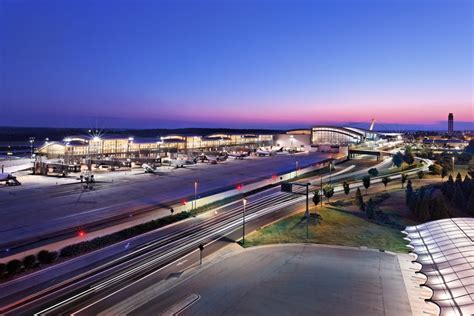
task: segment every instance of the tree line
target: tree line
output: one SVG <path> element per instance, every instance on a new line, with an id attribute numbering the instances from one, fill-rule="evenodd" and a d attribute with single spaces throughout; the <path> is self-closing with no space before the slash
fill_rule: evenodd
<path id="1" fill-rule="evenodd" d="M 446 182 L 442 184 L 439 191 L 435 186 L 427 187 L 423 186 L 414 191 L 410 180 L 406 188 L 406 203 L 409 208 L 417 219 L 422 222 L 441 219 L 445 218 L 449 218 L 455 215 L 453 211 L 464 212 L 474 217 L 474 180 L 466 175 L 463 180 L 459 172 L 454 180 L 451 174 Z"/>

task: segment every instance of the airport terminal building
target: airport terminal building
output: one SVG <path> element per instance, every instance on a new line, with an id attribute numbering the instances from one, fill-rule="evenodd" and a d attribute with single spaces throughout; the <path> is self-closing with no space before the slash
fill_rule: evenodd
<path id="1" fill-rule="evenodd" d="M 213 134 L 205 136 L 192 136 L 170 135 L 164 136 L 157 138 L 139 138 L 109 135 L 101 137 L 94 137 L 82 136 L 68 137 L 59 142 L 49 142 L 38 149 L 37 153 L 48 158 L 96 157 L 130 158 L 147 157 L 157 157 L 171 153 L 199 151 L 206 151 L 254 149 L 263 146 L 271 146 L 273 142 L 273 135 L 240 134 L 236 135 L 232 134 Z"/>
<path id="2" fill-rule="evenodd" d="M 267 146 L 275 146 L 296 151 L 337 151 L 343 147 L 363 145 L 385 139 L 385 134 L 359 128 L 331 126 L 314 126 L 309 129 L 298 129 L 276 134 L 214 134 L 202 136 L 169 135 L 152 138 L 144 138 L 126 137 L 122 135 L 106 135 L 102 137 L 82 136 L 68 137 L 59 142 L 48 142 L 36 151 L 40 155 L 49 158 L 64 158 L 68 159 L 78 157 L 102 158 L 106 157 L 115 158 L 123 158 L 162 157 L 171 153 L 207 152 L 212 151 L 248 151 Z"/>
<path id="3" fill-rule="evenodd" d="M 321 148 L 334 148 L 334 151 L 341 146 L 353 146 L 366 144 L 371 142 L 375 142 L 383 139 L 385 135 L 369 130 L 350 127 L 326 126 L 315 126 L 310 129 L 300 129 L 287 131 L 285 134 L 277 134 L 274 138 L 274 144 L 277 146 L 281 146 L 289 148 L 317 151 L 322 151 Z"/>

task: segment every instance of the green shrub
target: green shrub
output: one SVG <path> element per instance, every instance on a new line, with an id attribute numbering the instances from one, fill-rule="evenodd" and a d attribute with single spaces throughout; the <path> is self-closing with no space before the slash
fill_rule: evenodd
<path id="1" fill-rule="evenodd" d="M 53 252 L 49 252 L 49 262 L 47 263 L 51 263 L 55 262 L 58 258 L 59 257 L 59 253 L 56 251 L 51 251 Z"/>
<path id="2" fill-rule="evenodd" d="M 81 255 L 88 252 L 102 248 L 107 246 L 133 237 L 159 228 L 189 217 L 191 216 L 191 212 L 182 212 L 180 213 L 164 217 L 134 226 L 108 235 L 95 238 L 94 239 L 67 246 L 61 249 L 60 256 L 66 258 Z"/>
<path id="3" fill-rule="evenodd" d="M 22 262 L 19 260 L 15 259 L 8 262 L 6 267 L 9 274 L 14 274 L 18 273 L 21 270 L 22 266 Z"/>
<path id="4" fill-rule="evenodd" d="M 36 256 L 34 255 L 27 255 L 23 260 L 23 266 L 26 268 L 32 268 L 36 266 L 37 262 Z"/>
<path id="5" fill-rule="evenodd" d="M 52 263 L 57 260 L 58 256 L 58 252 L 54 251 L 50 252 L 46 250 L 43 250 L 39 252 L 37 256 L 38 260 L 41 264 L 48 264 Z"/>
<path id="6" fill-rule="evenodd" d="M 46 264 L 48 263 L 49 251 L 45 250 L 41 250 L 38 254 L 37 256 L 38 262 L 42 264 Z"/>
<path id="7" fill-rule="evenodd" d="M 7 270 L 6 265 L 7 264 L 0 263 L 0 278 L 2 278 L 5 274 Z"/>

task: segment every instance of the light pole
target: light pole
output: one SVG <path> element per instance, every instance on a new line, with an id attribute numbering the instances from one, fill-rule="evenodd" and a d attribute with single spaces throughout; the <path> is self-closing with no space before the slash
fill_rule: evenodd
<path id="1" fill-rule="evenodd" d="M 332 160 L 330 160 L 329 165 L 329 169 L 330 177 L 329 182 L 331 185 L 332 181 Z"/>
<path id="2" fill-rule="evenodd" d="M 35 140 L 35 137 L 31 137 L 29 138 L 31 153 L 31 157 L 33 157 L 33 144 Z"/>
<path id="3" fill-rule="evenodd" d="M 454 161 L 455 159 L 453 155 L 452 158 L 452 162 L 453 176 L 454 178 L 455 172 L 455 168 Z"/>
<path id="4" fill-rule="evenodd" d="M 197 192 L 198 184 L 198 180 L 195 180 L 194 185 L 194 211 L 197 207 Z"/>
<path id="5" fill-rule="evenodd" d="M 247 199 L 243 198 L 243 214 L 242 212 L 243 218 L 243 240 L 242 244 L 245 244 L 245 215 L 246 209 Z"/>
<path id="6" fill-rule="evenodd" d="M 299 176 L 298 175 L 297 171 L 298 173 L 298 161 L 296 161 L 295 164 L 295 177 Z"/>

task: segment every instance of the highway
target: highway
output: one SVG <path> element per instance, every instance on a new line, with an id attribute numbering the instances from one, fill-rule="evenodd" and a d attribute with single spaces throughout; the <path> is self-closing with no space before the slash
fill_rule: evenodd
<path id="1" fill-rule="evenodd" d="M 241 230 L 243 209 L 240 201 L 216 210 L 217 214 L 199 224 L 163 236 L 155 241 L 121 257 L 104 264 L 77 276 L 21 299 L 22 293 L 15 295 L 19 306 L 13 307 L 1 312 L 9 315 L 13 315 L 37 313 L 46 314 L 70 314 L 76 307 L 97 299 L 124 286 L 133 280 L 137 280 L 197 249 L 200 244 L 207 244 L 237 230 Z M 279 188 L 274 188 L 248 198 L 248 204 L 246 208 L 246 221 L 252 222 L 302 201 L 302 197 L 279 192 Z M 267 220 L 275 220 L 270 215 Z M 285 216 L 283 212 L 277 216 Z M 265 223 L 263 219 L 258 224 Z"/>
<path id="2" fill-rule="evenodd" d="M 9 315 L 25 315 L 35 313 L 55 315 L 60 314 L 93 314 L 101 309 L 105 309 L 124 293 L 132 293 L 124 290 L 130 287 L 145 288 L 147 283 L 162 280 L 161 269 L 166 269 L 174 262 L 185 256 L 195 254 L 200 244 L 205 244 L 205 253 L 211 253 L 222 246 L 222 242 L 215 242 L 221 239 L 234 241 L 241 237 L 242 232 L 243 208 L 241 201 L 237 201 L 216 209 L 215 213 L 200 222 L 189 226 L 180 225 L 155 240 L 119 257 L 76 275 L 63 280 L 56 280 L 45 288 L 13 294 L 2 303 L 2 313 Z M 304 204 L 304 196 L 280 192 L 280 188 L 276 187 L 247 197 L 248 201 L 245 217 L 246 221 L 246 231 L 248 232 L 301 209 Z M 354 172 L 331 175 L 333 181 L 340 181 L 351 177 L 361 172 L 367 173 L 367 169 Z M 377 166 L 386 168 L 389 164 L 384 160 Z M 352 186 L 360 186 L 361 182 L 353 182 Z M 324 182 L 331 176 L 327 175 L 322 178 Z M 195 264 L 195 260 L 190 260 L 187 264 Z M 315 180 L 315 185 L 319 185 L 319 181 Z M 413 168 L 412 173 L 418 171 Z M 353 169 L 349 167 L 345 171 Z"/>

